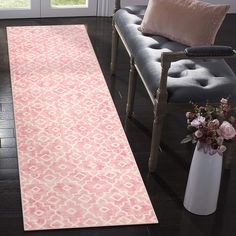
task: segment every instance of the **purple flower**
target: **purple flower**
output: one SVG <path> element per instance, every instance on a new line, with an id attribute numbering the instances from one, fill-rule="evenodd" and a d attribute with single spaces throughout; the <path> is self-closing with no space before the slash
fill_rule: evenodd
<path id="1" fill-rule="evenodd" d="M 205 122 L 205 117 L 199 116 L 198 117 L 194 119 L 191 123 L 191 126 L 195 127 L 196 128 L 197 128 L 202 124 Z"/>

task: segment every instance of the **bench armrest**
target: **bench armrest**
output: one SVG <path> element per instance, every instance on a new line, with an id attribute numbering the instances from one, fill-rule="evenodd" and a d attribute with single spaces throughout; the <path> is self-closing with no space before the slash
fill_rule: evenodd
<path id="1" fill-rule="evenodd" d="M 193 57 L 224 57 L 231 56 L 235 54 L 234 50 L 229 46 L 219 46 L 213 45 L 215 46 L 197 46 L 186 48 L 185 51 L 186 56 Z"/>
<path id="2" fill-rule="evenodd" d="M 161 58 L 161 62 L 162 70 L 161 75 L 160 86 L 157 94 L 163 93 L 165 97 L 167 93 L 167 83 L 168 71 L 171 65 L 171 63 L 179 60 L 186 59 L 197 58 L 201 59 L 210 58 L 229 58 L 236 57 L 236 51 L 231 48 L 232 47 L 226 46 L 217 46 L 213 45 L 215 46 L 198 46 L 186 48 L 184 51 L 174 52 L 163 52 Z"/>
<path id="3" fill-rule="evenodd" d="M 215 46 L 199 46 L 189 47 L 187 48 L 183 51 L 175 52 L 163 52 L 162 55 L 162 65 L 167 64 L 165 63 L 169 64 L 172 62 L 179 61 L 177 60 L 196 58 L 202 59 L 209 58 L 219 58 L 217 59 L 223 58 L 227 58 L 236 57 L 236 50 L 234 50 L 229 46 L 219 46 L 213 45 Z"/>

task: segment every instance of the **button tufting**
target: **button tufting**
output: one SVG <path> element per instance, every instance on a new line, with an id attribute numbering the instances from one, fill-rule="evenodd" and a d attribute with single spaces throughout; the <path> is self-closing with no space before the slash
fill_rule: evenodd
<path id="1" fill-rule="evenodd" d="M 187 63 L 186 68 L 190 70 L 195 70 L 196 69 L 196 65 L 194 64 L 188 64 Z"/>
<path id="2" fill-rule="evenodd" d="M 212 76 L 215 77 L 222 77 L 222 76 L 218 74 L 213 74 L 212 72 Z"/>
<path id="3" fill-rule="evenodd" d="M 208 80 L 204 79 L 197 79 L 199 80 L 195 80 L 199 83 L 200 86 L 205 87 L 208 85 Z"/>
<path id="4" fill-rule="evenodd" d="M 181 77 L 181 73 L 176 73 L 178 72 L 174 73 L 169 73 L 168 76 L 171 77 L 176 78 L 180 78 Z"/>
<path id="5" fill-rule="evenodd" d="M 134 24 L 139 25 L 141 25 L 142 21 L 140 20 L 138 20 L 134 22 Z"/>
<path id="6" fill-rule="evenodd" d="M 158 44 L 153 44 L 149 46 L 150 48 L 155 49 L 160 49 L 160 45 Z"/>

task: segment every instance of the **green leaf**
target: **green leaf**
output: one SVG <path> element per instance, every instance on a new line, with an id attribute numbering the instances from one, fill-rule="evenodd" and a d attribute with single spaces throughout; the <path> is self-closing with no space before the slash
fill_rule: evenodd
<path id="1" fill-rule="evenodd" d="M 197 142 L 197 140 L 193 139 L 192 140 L 192 144 L 198 143 Z"/>
<path id="2" fill-rule="evenodd" d="M 191 135 L 187 135 L 181 142 L 181 144 L 188 143 L 188 142 L 192 141 L 192 136 Z"/>

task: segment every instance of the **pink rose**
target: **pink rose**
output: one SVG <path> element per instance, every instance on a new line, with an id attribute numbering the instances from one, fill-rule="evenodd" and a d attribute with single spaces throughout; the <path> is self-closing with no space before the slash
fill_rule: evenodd
<path id="1" fill-rule="evenodd" d="M 186 112 L 186 118 L 191 119 L 193 118 L 195 114 L 191 112 Z"/>
<path id="2" fill-rule="evenodd" d="M 212 121 L 216 127 L 220 125 L 220 123 L 218 119 L 215 119 Z"/>
<path id="3" fill-rule="evenodd" d="M 194 133 L 197 138 L 199 138 L 203 136 L 203 133 L 200 131 L 198 130 Z"/>
<path id="4" fill-rule="evenodd" d="M 225 121 L 224 121 L 219 128 L 217 132 L 219 132 L 217 133 L 225 139 L 228 140 L 233 138 L 236 134 L 236 132 L 234 128 L 229 122 Z"/>
<path id="5" fill-rule="evenodd" d="M 217 119 L 213 119 L 215 120 L 209 121 L 208 126 L 208 127 L 212 129 L 219 126 L 220 124 L 219 120 Z"/>
<path id="6" fill-rule="evenodd" d="M 219 152 L 223 153 L 224 152 L 226 151 L 226 146 L 222 145 L 219 147 Z"/>

